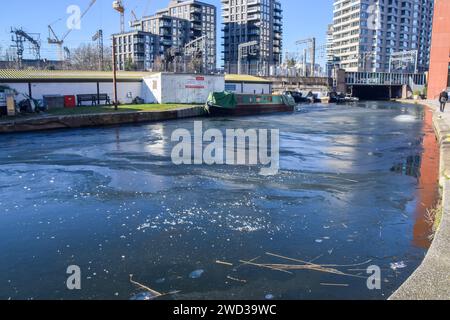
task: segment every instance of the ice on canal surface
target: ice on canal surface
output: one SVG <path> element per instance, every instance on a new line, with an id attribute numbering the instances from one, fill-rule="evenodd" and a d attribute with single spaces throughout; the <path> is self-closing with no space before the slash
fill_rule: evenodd
<path id="1" fill-rule="evenodd" d="M 297 113 L 254 117 L 203 119 L 203 129 L 279 129 L 281 137 L 281 171 L 275 176 L 260 176 L 258 167 L 236 166 L 174 166 L 171 161 L 171 133 L 178 128 L 193 129 L 193 119 L 135 126 L 57 131 L 0 136 L 0 299 L 154 299 L 151 294 L 139 291 L 128 279 L 131 273 L 148 287 L 163 293 L 178 292 L 169 299 L 325 299 L 344 298 L 386 299 L 406 279 L 421 262 L 429 245 L 430 226 L 425 221 L 426 210 L 435 204 L 437 197 L 438 154 L 429 116 L 420 107 L 397 104 L 368 102 L 352 106 L 301 106 Z M 350 265 L 369 260 L 382 269 L 382 290 L 368 290 L 364 279 L 304 270 L 287 274 L 240 263 L 260 257 L 255 263 L 287 263 L 266 255 L 267 252 L 319 264 Z M 78 265 L 82 272 L 82 291 L 70 291 L 65 287 L 69 265 Z M 352 273 L 367 276 L 361 267 Z M 402 261 L 401 268 L 390 267 Z"/>

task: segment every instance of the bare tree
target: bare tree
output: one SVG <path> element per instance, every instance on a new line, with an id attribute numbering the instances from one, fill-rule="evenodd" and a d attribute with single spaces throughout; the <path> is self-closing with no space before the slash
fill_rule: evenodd
<path id="1" fill-rule="evenodd" d="M 187 63 L 187 67 L 186 72 L 200 74 L 204 72 L 203 52 L 199 50 L 189 56 L 185 58 Z"/>
<path id="2" fill-rule="evenodd" d="M 2 49 L 4 48 L 0 46 L 0 68 L 7 69 L 12 69 L 16 67 L 16 64 L 14 60 L 14 56 L 13 51 L 12 53 L 10 49 Z"/>
<path id="3" fill-rule="evenodd" d="M 161 56 L 157 56 L 154 61 L 153 66 L 153 71 L 155 72 L 159 72 L 164 71 L 164 62 L 162 57 Z"/>
<path id="4" fill-rule="evenodd" d="M 296 59 L 297 58 L 292 57 L 292 58 L 287 59 L 286 63 L 287 65 L 287 67 L 291 68 L 296 67 L 297 63 L 298 63 Z"/>
<path id="5" fill-rule="evenodd" d="M 77 48 L 73 50 L 69 61 L 68 62 L 68 68 L 72 69 L 81 70 L 99 70 L 99 66 L 100 52 L 99 48 L 93 44 L 82 44 Z M 110 48 L 104 48 L 104 71 L 112 70 L 112 53 Z"/>

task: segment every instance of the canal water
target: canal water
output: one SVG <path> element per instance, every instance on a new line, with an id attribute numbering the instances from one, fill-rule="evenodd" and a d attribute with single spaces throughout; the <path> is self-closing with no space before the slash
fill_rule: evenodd
<path id="1" fill-rule="evenodd" d="M 438 149 L 431 125 L 431 114 L 420 107 L 382 102 L 368 102 L 349 106 L 324 105 L 300 106 L 297 113 L 238 118 L 203 119 L 204 129 L 281 129 L 281 171 L 275 176 L 260 176 L 258 168 L 242 166 L 174 166 L 171 161 L 171 133 L 178 128 L 193 129 L 193 119 L 135 126 L 57 131 L 0 136 L 0 299 L 142 299 L 141 289 L 130 282 L 130 278 L 161 293 L 179 292 L 163 299 L 387 299 L 421 263 L 428 249 L 431 230 L 427 212 L 438 200 Z M 293 270 L 286 272 L 262 267 L 261 264 L 305 265 L 299 261 L 331 266 L 343 274 L 330 273 L 323 270 Z M 69 291 L 66 286 L 67 269 L 71 264 L 81 268 L 81 290 Z M 368 290 L 366 278 L 368 266 L 378 266 L 381 272 L 381 290 Z M 282 259 L 268 253 L 293 259 Z"/>

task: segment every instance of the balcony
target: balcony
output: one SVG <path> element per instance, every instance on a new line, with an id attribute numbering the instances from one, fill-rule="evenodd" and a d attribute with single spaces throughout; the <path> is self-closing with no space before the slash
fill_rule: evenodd
<path id="1" fill-rule="evenodd" d="M 261 12 L 261 8 L 260 6 L 256 6 L 254 7 L 249 7 L 247 11 L 248 14 L 256 13 L 260 13 Z"/>
<path id="2" fill-rule="evenodd" d="M 198 31 L 202 31 L 203 27 L 202 29 L 202 24 L 200 23 L 192 23 L 191 26 L 192 29 Z"/>
<path id="3" fill-rule="evenodd" d="M 252 14 L 247 16 L 247 21 L 251 21 L 260 20 L 261 17 L 260 14 Z"/>
<path id="4" fill-rule="evenodd" d="M 260 36 L 261 32 L 260 32 L 259 28 L 257 29 L 249 29 L 247 34 L 250 36 Z"/>
<path id="5" fill-rule="evenodd" d="M 247 3 L 248 6 L 259 5 L 261 4 L 261 0 L 248 0 Z"/>
<path id="6" fill-rule="evenodd" d="M 190 12 L 193 13 L 200 13 L 201 15 L 202 11 L 202 7 L 200 6 L 191 6 L 191 8 Z"/>
<path id="7" fill-rule="evenodd" d="M 282 26 L 283 25 L 281 20 L 274 20 L 273 24 L 275 25 L 273 26 Z"/>
<path id="8" fill-rule="evenodd" d="M 160 36 L 167 37 L 172 37 L 172 32 L 169 31 L 165 29 L 160 29 Z"/>
<path id="9" fill-rule="evenodd" d="M 194 13 L 190 15 L 191 22 L 192 21 L 196 21 L 201 22 L 202 20 L 202 15 L 197 13 Z"/>

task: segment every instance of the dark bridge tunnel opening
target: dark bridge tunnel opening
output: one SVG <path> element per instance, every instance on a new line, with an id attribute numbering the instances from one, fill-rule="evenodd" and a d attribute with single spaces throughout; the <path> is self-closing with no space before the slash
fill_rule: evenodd
<path id="1" fill-rule="evenodd" d="M 400 99 L 402 96 L 402 86 L 396 86 L 374 85 L 356 85 L 351 88 L 352 96 L 360 99 L 361 100 L 381 100 Z"/>

